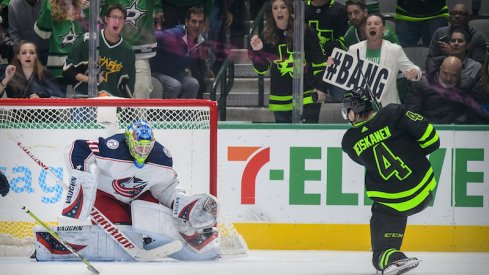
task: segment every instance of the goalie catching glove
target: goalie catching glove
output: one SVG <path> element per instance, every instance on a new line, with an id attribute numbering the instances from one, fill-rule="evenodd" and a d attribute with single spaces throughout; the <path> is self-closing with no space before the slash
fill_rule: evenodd
<path id="1" fill-rule="evenodd" d="M 213 227 L 217 221 L 217 214 L 218 204 L 217 200 L 214 196 L 207 194 L 200 194 L 191 196 L 181 193 L 176 195 L 173 207 L 173 217 L 178 219 L 184 222 L 184 224 L 189 225 L 193 229 L 198 230 Z"/>

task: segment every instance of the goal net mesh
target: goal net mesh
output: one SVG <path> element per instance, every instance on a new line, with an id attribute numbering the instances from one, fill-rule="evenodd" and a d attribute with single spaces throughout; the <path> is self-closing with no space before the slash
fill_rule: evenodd
<path id="1" fill-rule="evenodd" d="M 34 102 L 14 100 L 0 103 L 0 152 L 1 157 L 0 169 L 9 179 L 11 185 L 10 196 L 29 209 L 50 226 L 55 226 L 63 203 L 64 191 L 62 186 L 37 164 L 16 144 L 20 143 L 26 147 L 62 179 L 68 176 L 64 161 L 70 143 L 77 139 L 95 139 L 123 132 L 131 122 L 140 119 L 145 119 L 152 125 L 156 139 L 171 152 L 175 168 L 182 184 L 190 194 L 216 192 L 217 162 L 216 158 L 217 118 L 215 105 L 211 101 L 199 100 L 86 100 L 51 99 L 42 101 L 43 106 L 29 105 Z M 33 228 L 36 224 L 22 211 L 4 200 L 0 200 L 0 245 L 5 247 L 25 245 L 32 248 Z M 222 205 L 219 217 L 219 224 L 222 254 L 246 254 L 246 244 L 225 215 Z M 6 251 L 0 247 L 0 257 Z"/>

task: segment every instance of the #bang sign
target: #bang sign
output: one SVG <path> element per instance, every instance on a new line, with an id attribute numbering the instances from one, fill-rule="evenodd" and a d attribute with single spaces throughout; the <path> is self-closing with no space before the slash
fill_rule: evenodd
<path id="1" fill-rule="evenodd" d="M 360 59 L 348 52 L 335 48 L 331 55 L 334 63 L 327 66 L 322 80 L 345 90 L 350 90 L 356 87 L 366 87 L 366 83 L 367 83 L 376 99 L 379 100 L 385 88 L 390 73 L 390 70 L 375 63 L 367 60 Z"/>

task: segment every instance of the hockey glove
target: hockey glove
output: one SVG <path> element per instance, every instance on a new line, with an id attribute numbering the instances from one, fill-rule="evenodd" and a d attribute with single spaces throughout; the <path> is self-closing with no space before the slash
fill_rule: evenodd
<path id="1" fill-rule="evenodd" d="M 3 197 L 7 195 L 10 189 L 10 186 L 6 177 L 3 173 L 0 172 L 0 194 Z"/>
<path id="2" fill-rule="evenodd" d="M 216 224 L 218 203 L 216 198 L 214 196 L 207 194 L 201 194 L 190 196 L 185 195 L 187 194 L 178 194 L 175 199 L 173 207 L 173 217 L 182 220 L 190 225 L 194 229 L 198 230 L 199 229 L 210 228 Z"/>

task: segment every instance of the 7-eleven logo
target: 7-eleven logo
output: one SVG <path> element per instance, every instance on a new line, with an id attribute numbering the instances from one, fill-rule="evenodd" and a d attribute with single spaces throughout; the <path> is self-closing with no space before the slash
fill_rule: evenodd
<path id="1" fill-rule="evenodd" d="M 238 161 L 247 162 L 242 175 L 241 184 L 241 204 L 255 204 L 255 196 L 256 178 L 258 173 L 264 165 L 270 161 L 270 148 L 268 147 L 264 148 L 260 147 L 234 147 L 230 146 L 228 149 L 228 161 Z"/>

